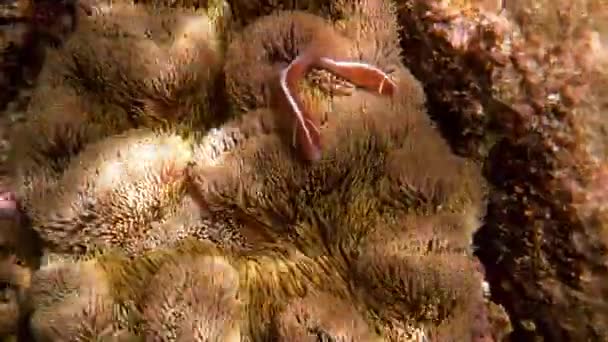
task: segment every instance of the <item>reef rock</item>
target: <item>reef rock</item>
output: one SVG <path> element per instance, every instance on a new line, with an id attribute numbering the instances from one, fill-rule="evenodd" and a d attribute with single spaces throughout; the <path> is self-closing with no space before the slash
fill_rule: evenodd
<path id="1" fill-rule="evenodd" d="M 485 162 L 485 176 L 492 185 L 486 224 L 477 235 L 478 255 L 485 264 L 494 299 L 505 306 L 514 324 L 516 340 L 531 340 L 538 336 L 553 341 L 594 341 L 608 338 L 607 278 L 608 176 L 605 93 L 608 85 L 605 30 L 608 3 L 600 1 L 576 1 L 560 4 L 545 2 L 505 2 L 484 8 L 472 2 L 399 1 L 399 10 L 405 62 L 424 85 L 429 101 L 429 108 L 456 152 Z"/>

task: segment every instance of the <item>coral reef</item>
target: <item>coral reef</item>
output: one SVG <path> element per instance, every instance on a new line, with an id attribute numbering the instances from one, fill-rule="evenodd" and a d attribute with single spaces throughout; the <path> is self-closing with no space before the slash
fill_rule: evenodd
<path id="1" fill-rule="evenodd" d="M 41 1 L 37 7 L 26 1 L 2 14 L 7 22 L 20 22 L 2 51 L 28 51 L 19 40 L 43 46 L 29 74 L 42 70 L 24 121 L 11 130 L 13 150 L 8 168 L 11 183 L 0 192 L 3 255 L 0 266 L 5 299 L 0 310 L 0 334 L 20 334 L 19 340 L 86 340 L 92 338 L 171 340 L 376 340 L 501 341 L 509 328 L 500 307 L 484 299 L 483 279 L 490 282 L 492 299 L 506 307 L 514 326 L 513 340 L 604 340 L 608 330 L 606 248 L 607 152 L 605 91 L 608 79 L 605 20 L 608 6 L 604 0 L 574 1 L 562 4 L 474 0 L 444 1 L 376 0 L 164 1 L 67 3 L 58 10 L 74 21 L 56 21 Z M 38 270 L 42 249 L 87 257 L 54 261 Z M 23 70 L 10 72 L 0 83 L 23 86 Z M 490 183 L 489 204 L 483 202 L 483 177 Z M 64 329 L 51 329 L 55 313 L 63 319 Z M 13 207 L 26 212 L 23 218 L 9 215 Z M 73 8 L 84 10 L 85 16 L 72 16 Z M 17 92 L 1 92 L 2 102 Z M 471 240 L 483 266 L 472 255 Z M 146 149 L 165 151 L 153 156 Z M 11 63 L 3 56 L 2 69 Z"/>
<path id="2" fill-rule="evenodd" d="M 605 51 L 599 33 L 606 14 L 606 3 L 601 1 L 573 1 L 556 7 L 549 3 L 509 2 L 501 15 L 476 9 L 476 4 L 462 1 L 449 4 L 426 1 L 400 1 L 399 11 L 405 62 L 423 83 L 429 99 L 429 111 L 436 119 L 455 150 L 464 155 L 482 160 L 486 163 L 485 176 L 493 186 L 485 225 L 477 237 L 478 253 L 486 266 L 494 298 L 505 306 L 513 319 L 516 340 L 531 340 L 540 336 L 553 341 L 584 340 L 604 340 L 608 321 L 605 281 L 606 275 L 605 200 L 606 162 L 604 129 L 606 108 L 601 93 L 606 86 Z"/>

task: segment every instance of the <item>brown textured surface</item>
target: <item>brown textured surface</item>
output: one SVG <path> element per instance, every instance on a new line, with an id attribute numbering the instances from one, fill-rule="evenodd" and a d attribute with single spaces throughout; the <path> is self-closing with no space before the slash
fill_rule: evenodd
<path id="1" fill-rule="evenodd" d="M 486 163 L 486 176 L 493 186 L 486 224 L 478 236 L 479 254 L 485 264 L 495 299 L 507 307 L 516 329 L 515 340 L 530 340 L 536 335 L 552 341 L 592 341 L 608 339 L 608 307 L 603 298 L 608 298 L 606 261 L 608 213 L 604 205 L 608 200 L 608 174 L 605 121 L 600 114 L 606 114 L 606 69 L 601 69 L 602 37 L 584 31 L 583 26 L 601 23 L 606 0 L 586 1 L 588 8 L 578 8 L 582 1 L 572 1 L 570 9 L 541 0 L 540 7 L 554 9 L 561 14 L 551 17 L 513 6 L 514 1 L 483 1 L 482 7 L 490 12 L 482 14 L 469 8 L 467 1 L 453 1 L 450 7 L 431 6 L 435 1 L 398 0 L 405 62 L 424 84 L 431 112 L 456 151 Z M 7 41 L 18 40 L 19 32 L 14 27 L 2 26 L 0 30 L 0 108 L 4 108 L 22 76 L 21 66 L 16 63 L 15 44 L 9 47 Z M 237 22 L 249 22 L 262 12 L 268 13 L 274 2 L 261 6 L 262 1 L 234 0 L 233 12 Z M 570 22 L 575 13 L 594 12 L 592 16 L 574 25 Z M 512 16 L 510 21 L 494 15 L 504 4 Z M 304 1 L 297 3 L 298 7 L 309 5 Z M 7 13 L 3 6 L 0 15 Z"/>
<path id="2" fill-rule="evenodd" d="M 485 263 L 495 299 L 506 306 L 513 320 L 516 340 L 531 340 L 536 335 L 552 341 L 585 341 L 606 340 L 608 331 L 606 247 L 606 211 L 607 181 L 604 131 L 606 106 L 600 93 L 607 83 L 599 63 L 602 52 L 596 34 L 584 29 L 588 23 L 575 16 L 603 8 L 600 1 L 586 3 L 587 9 L 579 1 L 556 8 L 555 17 L 525 7 L 509 8 L 516 21 L 466 8 L 466 4 L 442 7 L 426 2 L 402 1 L 399 8 L 406 62 L 425 86 L 431 111 L 457 152 L 486 162 L 485 175 L 493 186 L 485 226 L 477 236 L 478 254 Z M 516 22 L 524 24 L 522 31 Z"/>

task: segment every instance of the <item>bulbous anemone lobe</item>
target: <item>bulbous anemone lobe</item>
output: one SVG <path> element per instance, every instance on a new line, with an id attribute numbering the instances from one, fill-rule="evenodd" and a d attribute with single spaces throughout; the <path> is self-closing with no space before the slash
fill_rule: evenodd
<path id="1" fill-rule="evenodd" d="M 483 334 L 488 332 L 487 318 L 481 285 L 483 278 L 478 263 L 471 254 L 470 245 L 472 231 L 465 214 L 439 213 L 432 216 L 406 215 L 398 227 L 380 231 L 370 235 L 360 249 L 360 254 L 353 270 L 353 275 L 362 286 L 364 300 L 378 312 L 381 319 L 389 321 L 406 321 L 412 319 L 417 322 L 432 321 L 426 327 L 428 337 L 433 341 L 482 341 Z"/>
<path id="2" fill-rule="evenodd" d="M 10 136 L 12 150 L 8 160 L 11 173 L 11 182 L 18 195 L 19 203 L 23 200 L 20 193 L 20 188 L 43 170 L 51 170 L 57 173 L 61 173 L 72 157 L 82 150 L 87 144 L 95 141 L 110 133 L 115 128 L 107 124 L 105 128 L 98 122 L 92 122 L 89 113 L 101 109 L 101 106 L 88 102 L 86 98 L 80 98 L 75 90 L 59 85 L 60 80 L 39 85 L 33 95 L 26 113 L 26 120 L 15 124 Z M 115 114 L 126 114 L 123 110 Z"/>
<path id="3" fill-rule="evenodd" d="M 230 3 L 234 19 L 238 25 L 246 25 L 251 23 L 263 16 L 271 14 L 275 9 L 280 8 L 286 10 L 300 10 L 317 15 L 332 21 L 335 28 L 349 38 L 357 42 L 356 47 L 357 55 L 386 71 L 401 65 L 401 50 L 399 42 L 399 27 L 396 16 L 396 6 L 394 1 L 386 0 L 302 0 L 298 1 L 284 0 L 232 0 Z"/>
<path id="4" fill-rule="evenodd" d="M 327 286 L 333 291 L 349 284 L 358 296 L 352 300 L 362 305 L 380 329 L 393 325 L 425 324 L 427 312 L 441 322 L 453 315 L 469 316 L 469 306 L 460 311 L 460 304 L 466 305 L 466 296 L 477 293 L 481 281 L 474 276 L 475 268 L 469 259 L 471 234 L 479 226 L 477 217 L 483 205 L 480 173 L 476 166 L 454 155 L 422 108 L 422 92 L 412 77 L 399 79 L 399 92 L 391 98 L 369 95 L 366 106 L 355 102 L 335 105 L 335 120 L 329 120 L 322 129 L 327 138 L 327 158 L 304 167 L 292 159 L 280 145 L 277 135 L 268 134 L 246 141 L 238 151 L 225 158 L 219 170 L 211 171 L 222 176 L 210 179 L 204 171 L 192 175 L 193 182 L 199 189 L 204 202 L 225 212 L 239 212 L 250 220 L 265 240 L 297 250 L 298 260 L 290 254 L 290 262 L 297 263 L 306 256 L 311 258 L 310 264 L 303 267 L 308 273 L 293 271 L 291 280 L 286 279 L 288 272 L 280 272 L 285 278 L 270 285 L 264 293 L 276 293 L 275 289 L 305 283 L 311 291 Z M 260 280 L 270 283 L 272 277 L 266 268 L 260 266 Z M 410 214 L 434 220 L 407 222 Z M 268 302 L 267 296 L 262 296 L 257 302 Z M 322 282 L 309 283 L 325 277 Z M 409 253 L 400 253 L 406 247 Z M 403 94 L 408 89 L 415 92 Z"/>
<path id="5" fill-rule="evenodd" d="M 221 65 L 219 37 L 209 18 L 196 12 L 187 10 L 119 4 L 104 13 L 90 17 L 66 45 L 63 52 L 68 76 L 90 92 L 108 97 L 110 102 L 139 110 L 133 114 L 144 123 L 154 117 L 157 121 L 186 122 L 201 115 L 206 115 L 210 104 L 208 100 Z M 205 119 L 213 119 L 209 114 Z"/>
<path id="6" fill-rule="evenodd" d="M 69 165 L 72 159 L 88 145 L 106 137 L 138 126 L 157 127 L 164 124 L 192 126 L 196 122 L 212 127 L 219 118 L 209 109 L 208 92 L 216 87 L 212 85 L 220 71 L 219 52 L 216 36 L 207 18 L 188 11 L 158 9 L 159 15 L 136 6 L 116 5 L 110 12 L 85 18 L 68 41 L 60 49 L 49 49 L 26 114 L 27 121 L 20 124 L 9 134 L 13 150 L 9 160 L 13 187 L 0 187 L 0 216 L 18 215 L 17 206 L 29 207 L 28 184 L 47 185 L 56 181 Z"/>
<path id="7" fill-rule="evenodd" d="M 13 162 L 18 168 L 28 172 L 49 164 L 59 172 L 69 159 L 85 145 L 104 137 L 138 126 L 158 126 L 165 123 L 176 125 L 204 121 L 209 127 L 215 116 L 208 109 L 208 96 L 220 68 L 216 36 L 207 17 L 187 11 L 157 9 L 158 13 L 138 6 L 114 5 L 110 12 L 85 18 L 68 41 L 60 49 L 49 49 L 26 114 L 27 121 L 19 126 L 10 137 L 15 148 Z M 25 164 L 24 159 L 33 162 Z"/>
<path id="8" fill-rule="evenodd" d="M 352 304 L 325 293 L 311 293 L 304 297 L 292 300 L 277 319 L 277 327 L 278 341 L 283 342 L 297 341 L 302 342 L 314 342 L 320 339 L 324 341 L 370 341 L 382 341 L 379 337 L 372 333 L 369 325 Z"/>
<path id="9" fill-rule="evenodd" d="M 374 61 L 385 70 L 391 70 L 402 65 L 400 41 L 399 34 L 400 27 L 397 19 L 395 2 L 388 0 L 320 0 L 327 3 L 328 8 L 324 14 L 333 20 L 335 28 L 349 38 L 357 42 L 356 49 L 357 53 L 367 60 Z"/>
<path id="10" fill-rule="evenodd" d="M 112 327 L 114 323 L 113 301 L 110 290 L 110 286 L 107 275 L 97 262 L 93 260 L 75 262 L 67 260 L 50 264 L 34 273 L 30 287 L 26 293 L 25 300 L 22 305 L 30 317 L 29 323 L 30 329 L 35 341 L 89 341 L 88 337 L 95 336 L 100 332 Z"/>
<path id="11" fill-rule="evenodd" d="M 81 11 L 87 9 L 87 5 L 78 0 L 68 0 L 62 1 L 43 0 L 33 2 L 30 6 L 27 18 L 20 20 L 26 20 L 28 27 L 25 39 L 25 50 L 27 53 L 23 56 L 34 69 L 34 74 L 38 73 L 45 59 L 45 50 L 49 43 L 54 46 L 59 46 L 77 29 L 79 18 Z M 16 218 L 19 216 L 18 205 L 15 192 L 2 185 L 0 188 L 0 218 Z"/>
<path id="12" fill-rule="evenodd" d="M 228 262 L 219 256 L 184 255 L 168 261 L 156 272 L 145 290 L 143 302 L 143 318 L 145 322 L 145 332 L 146 340 L 163 342 L 178 341 L 202 342 L 207 341 L 240 341 L 240 324 L 241 320 L 240 305 L 237 299 L 237 292 L 239 288 L 239 273 Z"/>
<path id="13" fill-rule="evenodd" d="M 279 12 L 259 19 L 244 31 L 228 48 L 225 68 L 228 92 L 235 104 L 242 110 L 247 111 L 264 107 L 274 107 L 280 115 L 289 113 L 289 120 L 292 131 L 292 144 L 301 151 L 303 158 L 310 161 L 318 160 L 321 156 L 320 118 L 306 107 L 299 94 L 298 85 L 312 68 L 321 68 L 347 80 L 356 86 L 383 95 L 392 96 L 396 90 L 396 85 L 386 73 L 373 65 L 356 59 L 352 54 L 354 44 L 339 34 L 322 18 L 301 12 Z"/>
<path id="14" fill-rule="evenodd" d="M 49 250 L 58 253 L 81 253 L 93 248 L 119 247 L 128 254 L 137 254 L 164 241 L 157 241 L 152 229 L 156 223 L 162 223 L 173 214 L 172 210 L 183 200 L 184 172 L 192 156 L 191 141 L 169 132 L 163 133 L 146 129 L 136 129 L 90 144 L 70 162 L 62 173 L 52 180 L 36 179 L 24 189 L 23 196 L 28 203 L 24 213 L 30 218 L 31 224 Z"/>

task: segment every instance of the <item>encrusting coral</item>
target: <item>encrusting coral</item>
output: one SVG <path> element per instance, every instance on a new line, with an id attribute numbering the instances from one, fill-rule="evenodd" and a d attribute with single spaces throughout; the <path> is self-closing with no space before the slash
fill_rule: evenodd
<path id="1" fill-rule="evenodd" d="M 606 306 L 606 222 L 606 118 L 605 92 L 607 81 L 605 44 L 607 9 L 605 0 L 559 3 L 523 1 L 504 1 L 500 13 L 481 11 L 474 5 L 479 1 L 400 1 L 399 11 L 403 45 L 409 52 L 403 56 L 406 64 L 424 84 L 429 100 L 429 110 L 458 154 L 482 160 L 486 166 L 484 175 L 492 186 L 485 224 L 476 238 L 479 257 L 485 264 L 494 299 L 507 308 L 514 326 L 513 339 L 564 341 L 603 340 L 607 339 L 608 313 Z"/>

